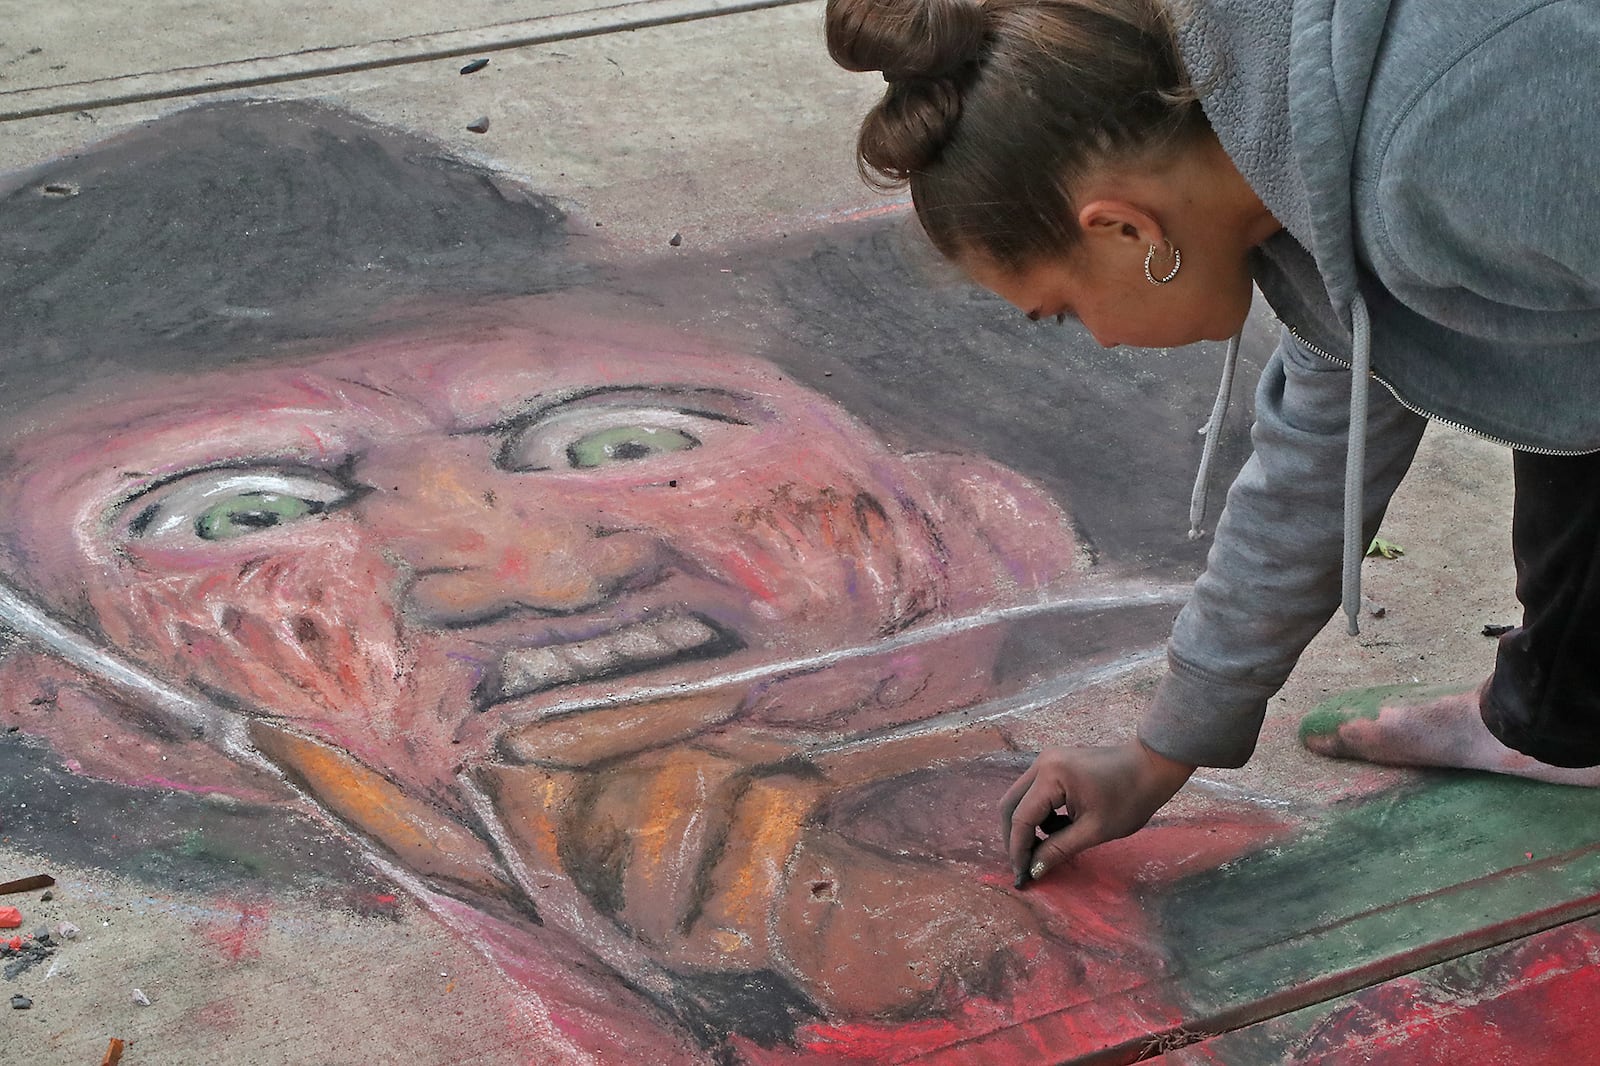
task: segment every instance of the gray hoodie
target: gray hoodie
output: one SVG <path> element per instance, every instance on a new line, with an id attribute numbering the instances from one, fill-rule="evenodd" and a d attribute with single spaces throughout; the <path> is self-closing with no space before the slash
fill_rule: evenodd
<path id="1" fill-rule="evenodd" d="M 1147 746 L 1169 757 L 1200 765 L 1241 766 L 1251 755 L 1268 701 L 1343 598 L 1354 631 L 1361 549 L 1370 541 L 1431 417 L 1525 450 L 1568 454 L 1600 450 L 1600 67 L 1600 0 L 1193 0 L 1180 14 L 1180 47 L 1212 125 L 1239 170 L 1285 229 L 1256 252 L 1256 283 L 1287 328 L 1258 385 L 1252 456 L 1228 493 L 1205 571 L 1173 630 L 1166 675 L 1138 733 Z"/>

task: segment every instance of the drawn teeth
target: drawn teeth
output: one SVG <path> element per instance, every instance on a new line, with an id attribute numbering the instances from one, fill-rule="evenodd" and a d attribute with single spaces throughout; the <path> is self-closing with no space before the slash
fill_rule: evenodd
<path id="1" fill-rule="evenodd" d="M 716 630 L 698 619 L 688 616 L 675 616 L 632 624 L 612 632 L 584 640 L 554 646 L 512 650 L 501 661 L 502 697 L 511 697 L 606 674 L 639 669 L 706 646 L 720 638 Z"/>

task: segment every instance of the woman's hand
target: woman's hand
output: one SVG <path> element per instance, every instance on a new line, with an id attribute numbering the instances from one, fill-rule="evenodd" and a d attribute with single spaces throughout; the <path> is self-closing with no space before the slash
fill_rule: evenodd
<path id="1" fill-rule="evenodd" d="M 1113 747 L 1046 748 L 1003 797 L 1002 819 L 1017 887 L 1092 846 L 1137 832 L 1184 784 L 1196 767 L 1165 758 L 1135 739 Z M 1040 841 L 1034 830 L 1042 826 L 1049 835 Z M 1055 813 L 1064 808 L 1066 819 Z"/>

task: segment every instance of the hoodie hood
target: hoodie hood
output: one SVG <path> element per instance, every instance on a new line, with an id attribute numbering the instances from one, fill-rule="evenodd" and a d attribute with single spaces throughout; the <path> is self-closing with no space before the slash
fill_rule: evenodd
<path id="1" fill-rule="evenodd" d="M 1350 438 L 1345 477 L 1345 533 L 1342 600 L 1350 634 L 1358 633 L 1362 544 L 1361 513 L 1370 354 L 1368 315 L 1360 294 L 1354 246 L 1352 187 L 1356 139 L 1369 80 L 1388 12 L 1387 2 L 1347 3 L 1336 12 L 1334 0 L 1220 0 L 1202 5 L 1189 1 L 1177 10 L 1179 48 L 1216 137 L 1257 196 L 1308 256 L 1290 254 L 1287 271 L 1301 275 L 1294 287 L 1316 304 L 1319 287 L 1337 322 L 1339 347 L 1348 351 L 1351 369 Z M 1194 500 L 1203 501 L 1210 457 L 1203 455 Z M 1191 537 L 1204 517 L 1191 511 Z M 1207 428 L 1213 433 L 1222 420 L 1216 411 Z M 1231 375 L 1231 358 L 1224 370 L 1225 384 Z"/>
<path id="2" fill-rule="evenodd" d="M 1354 244 L 1351 180 L 1362 108 L 1389 9 L 1386 0 L 1336 5 L 1335 0 L 1184 0 L 1174 8 L 1179 49 L 1212 128 L 1239 171 L 1272 214 L 1313 258 L 1322 284 L 1348 335 L 1350 306 L 1359 295 Z"/>
<path id="3" fill-rule="evenodd" d="M 1389 10 L 1386 0 L 1338 4 L 1332 0 L 1185 0 L 1174 8 L 1179 48 L 1206 115 L 1229 157 L 1270 212 L 1314 258 L 1328 297 L 1349 331 L 1349 307 L 1358 295 L 1350 186 L 1363 104 Z"/>

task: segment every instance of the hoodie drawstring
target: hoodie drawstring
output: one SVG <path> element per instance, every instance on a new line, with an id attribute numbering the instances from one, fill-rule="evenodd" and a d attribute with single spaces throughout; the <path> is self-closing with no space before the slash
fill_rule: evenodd
<path id="1" fill-rule="evenodd" d="M 1361 566 L 1366 546 L 1362 541 L 1364 490 L 1364 475 L 1371 353 L 1370 320 L 1365 302 L 1358 294 L 1351 304 L 1352 336 L 1350 411 L 1344 493 L 1343 597 L 1342 604 L 1347 620 L 1347 633 L 1352 636 L 1358 635 L 1361 600 Z"/>
<path id="2" fill-rule="evenodd" d="M 1361 599 L 1361 566 L 1366 546 L 1362 541 L 1366 432 L 1368 415 L 1371 345 L 1369 312 L 1364 301 L 1358 294 L 1350 306 L 1352 326 L 1352 347 L 1349 427 L 1344 488 L 1344 515 L 1342 577 L 1342 607 L 1347 619 L 1347 633 L 1358 636 Z M 1199 432 L 1206 437 L 1191 498 L 1189 539 L 1196 539 L 1205 534 L 1202 525 L 1206 511 L 1210 471 L 1230 400 L 1241 338 L 1237 334 L 1228 344 L 1221 381 L 1210 417 Z"/>
<path id="3" fill-rule="evenodd" d="M 1200 463 L 1191 497 L 1189 517 L 1190 527 L 1188 534 L 1189 540 L 1197 539 L 1204 534 L 1202 527 L 1206 511 L 1210 472 L 1231 396 L 1242 335 L 1236 335 L 1228 342 L 1220 386 L 1210 416 L 1199 431 L 1205 438 Z"/>

